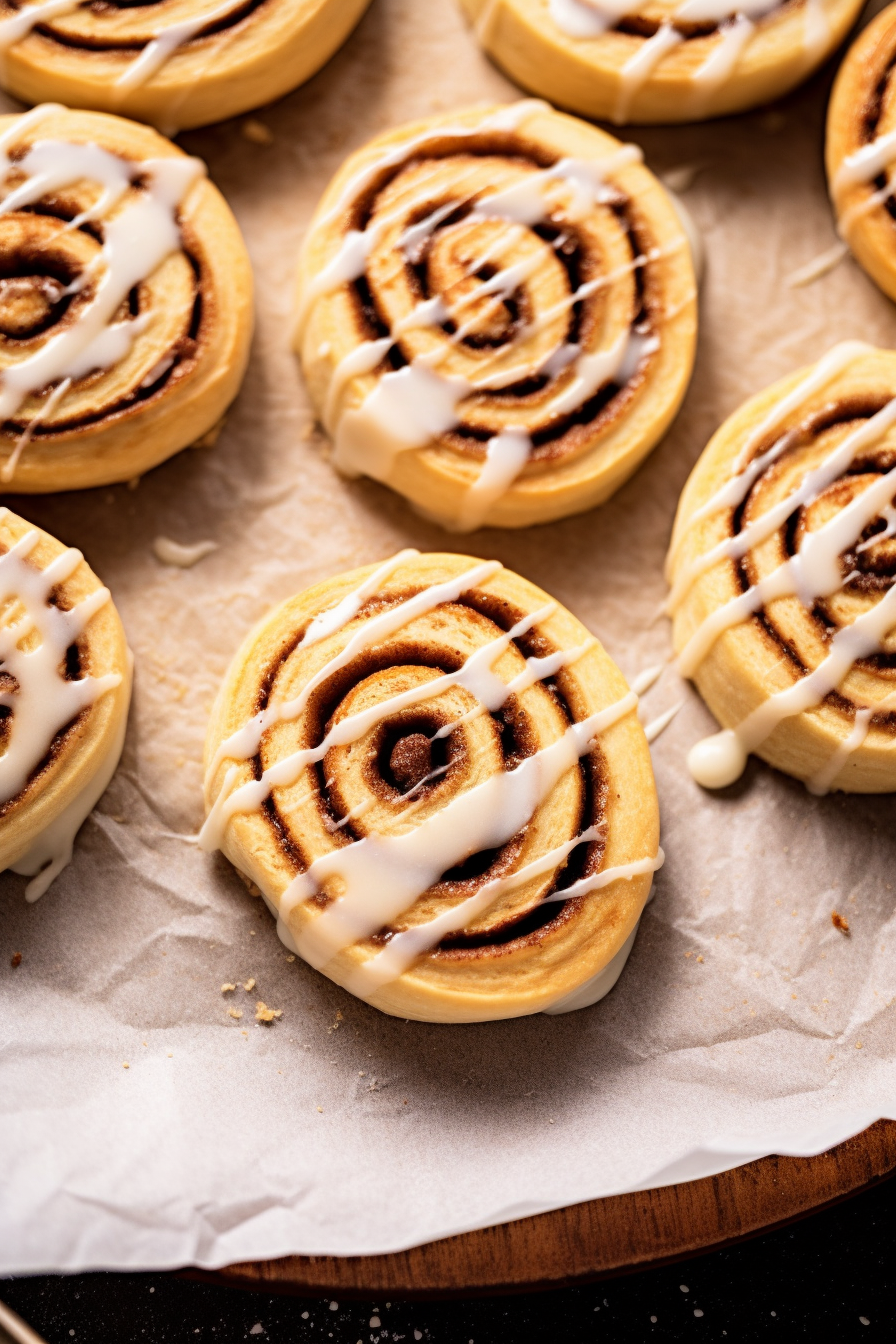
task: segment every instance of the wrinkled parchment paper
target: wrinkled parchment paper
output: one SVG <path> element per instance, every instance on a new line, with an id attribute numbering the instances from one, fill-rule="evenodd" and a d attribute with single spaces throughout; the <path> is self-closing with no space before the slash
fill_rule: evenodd
<path id="1" fill-rule="evenodd" d="M 896 345 L 896 311 L 850 260 L 806 288 L 789 289 L 787 276 L 835 243 L 822 177 L 822 125 L 829 71 L 778 108 L 707 126 L 635 131 L 654 170 L 697 169 L 684 197 L 708 248 L 697 376 L 670 436 L 610 505 L 583 517 L 525 532 L 448 538 L 378 484 L 338 480 L 325 459 L 287 343 L 296 250 L 317 197 L 345 155 L 380 129 L 442 109 L 517 93 L 478 51 L 452 0 L 377 0 L 355 35 L 318 79 L 260 115 L 275 135 L 268 148 L 248 142 L 235 122 L 182 137 L 204 159 L 238 215 L 257 271 L 258 332 L 249 375 L 216 449 L 185 452 L 129 488 L 9 502 L 85 554 L 114 592 L 137 659 L 136 690 L 123 766 L 78 840 L 75 861 L 37 906 L 26 906 L 21 877 L 0 878 L 0 1272 L 209 1265 L 289 1253 L 380 1253 L 588 1198 L 706 1175 L 769 1152 L 813 1154 L 896 1110 L 896 834 L 892 798 L 810 797 L 800 785 L 753 761 L 740 785 L 720 795 L 703 794 L 685 773 L 685 749 L 713 724 L 696 696 L 670 669 L 644 700 L 652 716 L 684 698 L 682 711 L 653 747 L 668 858 L 621 982 L 603 1004 L 575 1014 L 460 1027 L 401 1022 L 380 1015 L 299 962 L 289 963 L 268 916 L 226 863 L 180 840 L 201 822 L 200 759 L 208 705 L 245 630 L 273 603 L 322 578 L 412 545 L 496 556 L 566 602 L 601 638 L 630 677 L 668 653 L 668 626 L 654 617 L 663 594 L 661 565 L 680 488 L 711 432 L 745 397 L 848 337 Z M 150 547 L 159 534 L 187 543 L 212 538 L 221 548 L 190 571 L 162 567 Z M 284 1014 L 271 1028 L 253 1022 L 258 997 Z M 252 978 L 257 987 L 222 997 L 220 984 Z M 849 938 L 831 927 L 832 909 L 849 918 Z"/>

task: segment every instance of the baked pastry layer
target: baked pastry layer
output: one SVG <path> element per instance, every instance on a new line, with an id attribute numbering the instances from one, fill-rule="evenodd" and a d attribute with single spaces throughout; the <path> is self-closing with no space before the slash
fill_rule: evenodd
<path id="1" fill-rule="evenodd" d="M 90 487 L 134 478 L 214 429 L 238 390 L 247 360 L 252 324 L 252 280 L 248 257 L 237 224 L 218 190 L 206 179 L 204 166 L 147 127 L 117 117 L 44 105 L 20 116 L 0 117 L 0 477 L 15 492 L 30 493 Z"/>
<path id="2" fill-rule="evenodd" d="M 778 98 L 805 80 L 843 40 L 862 8 L 861 0 L 748 0 L 740 5 L 730 0 L 534 0 L 460 0 L 488 54 L 522 87 L 583 115 L 618 123 L 689 122 L 740 112 Z"/>
<path id="3" fill-rule="evenodd" d="M 469 530 L 482 525 L 521 527 L 579 512 L 607 499 L 631 474 L 671 424 L 691 377 L 696 331 L 695 273 L 686 230 L 672 200 L 641 162 L 640 150 L 538 102 L 521 102 L 508 107 L 468 109 L 390 131 L 351 156 L 329 186 L 309 230 L 300 266 L 296 345 L 314 403 L 335 444 L 335 463 L 344 473 L 374 476 L 408 498 L 419 510 L 454 529 Z"/>
<path id="4" fill-rule="evenodd" d="M 28 886 L 28 899 L 36 899 L 70 859 L 75 834 L 109 782 L 123 747 L 131 687 L 131 660 L 121 623 L 111 598 L 80 555 L 4 508 L 0 513 L 0 870 L 8 868 L 35 878 Z"/>
<path id="5" fill-rule="evenodd" d="M 251 633 L 235 659 L 213 710 L 207 741 L 205 848 L 219 848 L 266 897 L 284 941 L 327 976 L 388 1014 L 423 1020 L 457 1022 L 515 1017 L 559 1006 L 613 964 L 604 985 L 591 984 L 592 999 L 612 986 L 660 862 L 657 801 L 647 743 L 636 714 L 637 699 L 598 642 L 562 605 L 501 565 L 461 555 L 403 552 L 392 560 L 331 579 L 280 605 Z"/>
<path id="6" fill-rule="evenodd" d="M 896 156 L 896 80 L 892 77 L 896 53 L 896 5 L 889 5 L 860 34 L 844 58 L 835 82 L 828 110 L 825 154 L 829 189 L 840 234 L 860 264 L 889 297 L 896 300 L 896 205 L 890 184 Z"/>
<path id="7" fill-rule="evenodd" d="M 697 780 L 709 787 L 724 787 L 741 775 L 749 751 L 806 783 L 812 791 L 889 792 L 896 784 L 896 353 L 850 342 L 834 348 L 817 365 L 786 378 L 750 400 L 721 426 L 697 463 L 680 500 L 668 563 L 675 644 L 681 672 L 692 678 L 724 731 L 694 747 L 688 761 Z"/>
<path id="8" fill-rule="evenodd" d="M 168 134 L 224 119 L 277 99 L 311 77 L 342 45 L 371 0 L 156 0 L 132 5 L 123 0 L 104 0 L 100 6 L 79 0 L 39 0 L 32 4 L 3 0 L 0 4 L 0 84 L 24 102 L 59 101 L 67 105 L 117 113 L 149 122 Z"/>

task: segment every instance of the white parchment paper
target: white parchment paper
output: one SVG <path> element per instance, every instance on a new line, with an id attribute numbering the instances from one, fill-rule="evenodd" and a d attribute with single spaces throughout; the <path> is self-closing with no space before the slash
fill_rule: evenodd
<path id="1" fill-rule="evenodd" d="M 713 725 L 697 697 L 669 670 L 645 700 L 654 715 L 683 698 L 685 706 L 654 748 L 667 860 L 623 978 L 606 1001 L 585 1012 L 463 1028 L 386 1019 L 286 954 L 267 914 L 225 863 L 180 840 L 201 822 L 200 759 L 208 707 L 244 631 L 273 603 L 317 580 L 412 545 L 498 557 L 568 603 L 632 676 L 668 653 L 661 566 L 679 490 L 711 432 L 746 396 L 848 337 L 896 344 L 896 312 L 850 260 L 805 289 L 789 289 L 787 276 L 835 242 L 822 179 L 822 126 L 828 74 L 777 108 L 708 126 L 634 132 L 654 169 L 697 168 L 684 198 L 707 242 L 698 369 L 681 418 L 641 472 L 601 511 L 537 530 L 452 539 L 421 520 L 383 487 L 337 479 L 325 458 L 287 342 L 296 250 L 317 197 L 345 154 L 384 127 L 454 106 L 517 94 L 478 51 L 452 0 L 377 0 L 354 37 L 317 80 L 262 114 L 275 139 L 267 148 L 248 142 L 235 122 L 183 137 L 233 203 L 257 269 L 259 328 L 248 378 L 216 449 L 186 452 L 129 488 L 9 502 L 85 554 L 114 592 L 137 659 L 135 698 L 123 766 L 78 840 L 75 861 L 37 906 L 25 905 L 22 878 L 0 878 L 0 1272 L 209 1265 L 289 1253 L 377 1253 L 601 1195 L 710 1174 L 767 1152 L 816 1153 L 881 1116 L 896 1117 L 896 833 L 892 798 L 810 797 L 801 786 L 753 761 L 739 786 L 715 797 L 701 792 L 684 771 L 685 749 Z M 219 549 L 190 571 L 162 567 L 150 549 L 156 536 L 219 542 Z M 284 1013 L 269 1029 L 253 1022 L 256 997 Z M 258 987 L 222 997 L 220 984 L 251 977 Z M 848 939 L 831 926 L 833 908 L 850 919 Z"/>

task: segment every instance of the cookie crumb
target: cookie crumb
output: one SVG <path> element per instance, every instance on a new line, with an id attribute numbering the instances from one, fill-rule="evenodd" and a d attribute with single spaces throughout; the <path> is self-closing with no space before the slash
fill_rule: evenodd
<path id="1" fill-rule="evenodd" d="M 270 128 L 258 119 L 250 118 L 243 123 L 242 128 L 243 137 L 251 143 L 258 145 L 265 146 L 272 144 L 274 140 L 274 136 Z"/>
<path id="2" fill-rule="evenodd" d="M 286 956 L 287 963 L 291 963 L 295 962 L 296 958 L 294 954 L 290 954 Z"/>
<path id="3" fill-rule="evenodd" d="M 232 1018 L 236 1020 L 240 1020 L 243 1015 L 243 1011 L 240 1009 L 231 1007 L 228 1011 L 228 1015 Z"/>
<path id="4" fill-rule="evenodd" d="M 250 977 L 247 981 L 243 983 L 243 989 L 247 992 L 249 992 L 256 987 L 256 981 L 254 977 Z"/>
<path id="5" fill-rule="evenodd" d="M 263 1001 L 256 1002 L 256 1010 L 255 1017 L 256 1021 L 264 1023 L 271 1023 L 276 1019 L 282 1018 L 282 1010 L 269 1009 Z"/>
<path id="6" fill-rule="evenodd" d="M 22 962 L 22 953 L 17 951 L 12 955 L 10 964 L 13 968 L 17 968 Z"/>
<path id="7" fill-rule="evenodd" d="M 129 1069 L 130 1066 L 128 1062 L 123 1062 L 122 1067 L 125 1069 Z"/>
<path id="8" fill-rule="evenodd" d="M 835 910 L 831 915 L 832 926 L 845 935 L 850 936 L 850 928 L 849 921 Z"/>
<path id="9" fill-rule="evenodd" d="M 223 994 L 235 991 L 236 989 L 236 984 L 234 983 L 227 982 L 222 984 L 221 989 L 221 993 Z"/>

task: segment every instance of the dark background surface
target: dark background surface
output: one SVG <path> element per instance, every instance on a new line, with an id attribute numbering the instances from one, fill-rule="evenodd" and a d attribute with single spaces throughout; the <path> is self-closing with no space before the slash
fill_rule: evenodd
<path id="1" fill-rule="evenodd" d="M 330 1344 L 484 1344 L 648 1340 L 727 1341 L 782 1340 L 896 1340 L 896 1180 L 890 1180 L 795 1225 L 693 1260 L 578 1288 L 522 1296 L 443 1302 L 332 1301 L 247 1293 L 168 1275 L 109 1274 L 0 1280 L 0 1297 L 53 1344 L 144 1344 L 203 1341 L 225 1344 L 256 1340 L 261 1344 Z"/>

